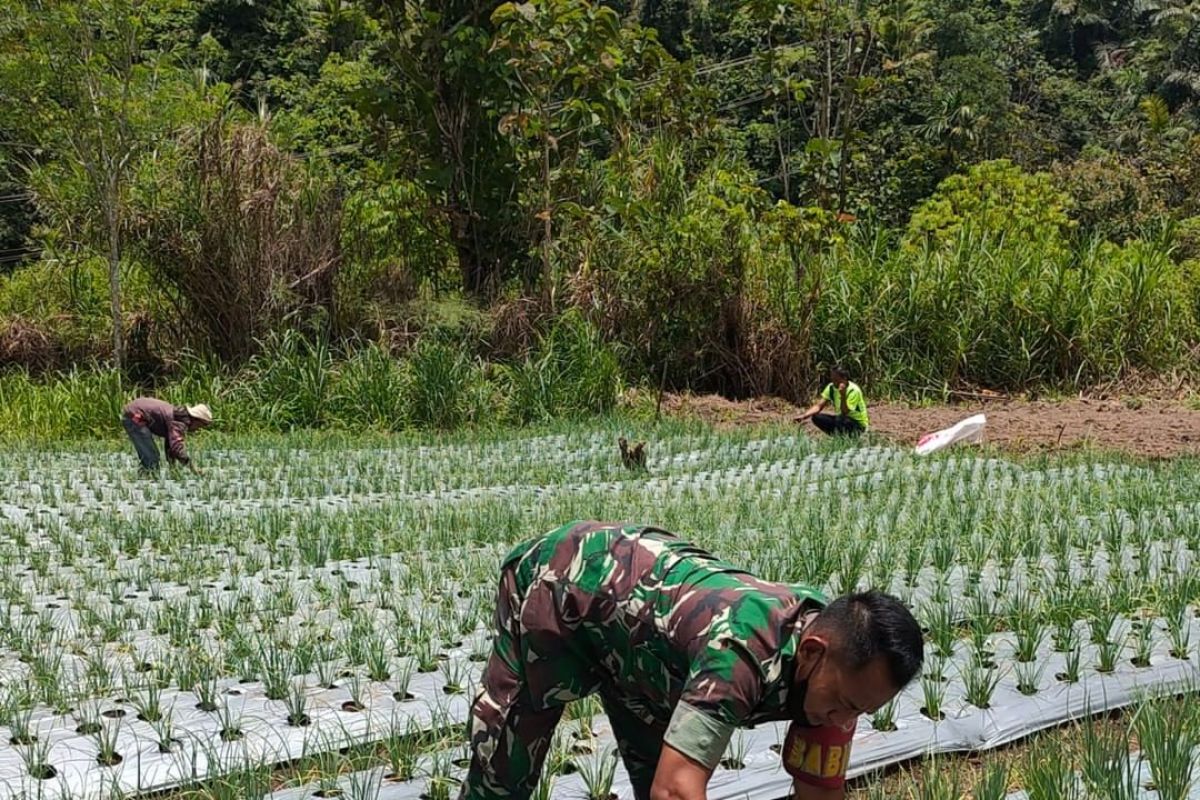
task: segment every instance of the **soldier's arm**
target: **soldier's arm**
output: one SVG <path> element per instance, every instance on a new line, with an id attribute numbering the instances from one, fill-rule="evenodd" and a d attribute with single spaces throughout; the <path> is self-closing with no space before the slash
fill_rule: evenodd
<path id="1" fill-rule="evenodd" d="M 650 800 L 705 800 L 708 781 L 712 771 L 668 745 L 664 744 L 659 760 L 650 794 Z"/>
<path id="2" fill-rule="evenodd" d="M 792 794 L 793 800 L 844 800 L 845 796 L 845 791 L 843 786 L 836 789 L 830 789 L 815 787 L 799 781 L 794 781 Z"/>

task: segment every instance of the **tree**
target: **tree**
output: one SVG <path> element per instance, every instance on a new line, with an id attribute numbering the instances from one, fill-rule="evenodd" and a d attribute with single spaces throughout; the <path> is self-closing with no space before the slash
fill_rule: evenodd
<path id="1" fill-rule="evenodd" d="M 124 353 L 121 308 L 121 271 L 130 179 L 138 159 L 172 123 L 175 95 L 184 85 L 163 58 L 143 50 L 145 0 L 19 0 L 13 4 L 0 63 L 0 105 L 10 109 L 5 125 L 45 153 L 45 163 L 29 164 L 37 204 L 72 246 L 102 252 L 108 264 L 113 356 L 116 369 L 123 369 Z"/>
<path id="2" fill-rule="evenodd" d="M 479 300 L 493 296 L 525 252 L 517 207 L 513 193 L 517 182 L 516 163 L 509 140 L 498 131 L 494 100 L 506 91 L 500 76 L 504 65 L 499 57 L 489 51 L 492 41 L 491 4 L 478 0 L 367 0 L 367 8 L 380 24 L 382 40 L 378 62 L 388 73 L 389 80 L 364 98 L 364 105 L 372 114 L 405 130 L 404 146 L 395 150 L 391 162 L 399 176 L 419 181 L 439 207 L 457 257 L 464 294 Z"/>
<path id="3" fill-rule="evenodd" d="M 507 112 L 499 121 L 499 130 L 515 139 L 515 150 L 526 171 L 537 176 L 522 182 L 537 187 L 522 198 L 542 230 L 531 238 L 539 240 L 543 290 L 552 300 L 553 284 L 551 257 L 557 191 L 585 144 L 583 136 L 613 124 L 629 111 L 633 83 L 620 72 L 625 60 L 620 20 L 615 11 L 587 0 L 533 0 L 521 4 L 504 3 L 491 15 L 497 30 L 491 49 L 502 56 L 507 69 L 504 73 L 511 95 Z"/>

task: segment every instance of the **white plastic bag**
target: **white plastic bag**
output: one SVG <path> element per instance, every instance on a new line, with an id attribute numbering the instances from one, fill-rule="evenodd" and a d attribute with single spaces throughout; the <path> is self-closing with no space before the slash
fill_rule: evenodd
<path id="1" fill-rule="evenodd" d="M 985 414 L 978 414 L 962 420 L 949 428 L 926 434 L 920 438 L 915 449 L 918 455 L 926 455 L 960 442 L 977 442 L 981 441 L 986 419 Z"/>

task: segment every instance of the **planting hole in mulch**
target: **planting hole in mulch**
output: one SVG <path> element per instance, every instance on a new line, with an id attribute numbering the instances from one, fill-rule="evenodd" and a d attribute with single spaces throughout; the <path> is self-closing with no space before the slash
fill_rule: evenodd
<path id="1" fill-rule="evenodd" d="M 452 760 L 452 764 L 456 767 L 464 769 L 469 768 L 470 764 L 470 759 L 465 757 Z"/>
<path id="2" fill-rule="evenodd" d="M 920 709 L 920 713 L 926 717 L 932 720 L 937 721 L 941 721 L 945 719 L 945 715 L 943 712 L 939 711 L 936 717 L 929 714 L 926 707 L 922 706 Z"/>
<path id="3" fill-rule="evenodd" d="M 226 742 L 232 742 L 241 740 L 244 736 L 243 732 L 238 729 L 222 729 L 220 732 L 220 738 Z"/>
<path id="4" fill-rule="evenodd" d="M 101 716 L 110 719 L 119 719 L 125 717 L 128 713 L 123 709 L 115 708 L 117 709 L 110 709 L 102 712 Z"/>
<path id="5" fill-rule="evenodd" d="M 212 702 L 201 701 L 195 705 L 197 710 L 208 712 L 216 712 L 218 708 L 216 704 Z"/>
<path id="6" fill-rule="evenodd" d="M 103 766 L 111 767 L 119 764 L 123 761 L 123 757 L 119 754 L 113 753 L 113 754 L 106 756 L 102 754 L 97 756 L 97 763 Z"/>
<path id="7" fill-rule="evenodd" d="M 363 711 L 364 707 L 363 705 L 350 699 L 342 704 L 341 709 L 346 712 L 359 712 Z"/>
<path id="8" fill-rule="evenodd" d="M 298 716 L 298 718 L 294 715 L 287 715 L 287 721 L 288 725 L 294 727 L 301 727 L 308 726 L 311 722 L 311 718 L 306 714 Z"/>
<path id="9" fill-rule="evenodd" d="M 1073 683 L 1077 682 L 1078 678 L 1073 678 L 1064 672 L 1056 673 L 1055 677 L 1058 682 L 1065 683 Z"/>
<path id="10" fill-rule="evenodd" d="M 29 775 L 37 780 L 49 780 L 54 778 L 58 775 L 56 768 L 48 764 L 43 764 L 31 768 Z"/>
<path id="11" fill-rule="evenodd" d="M 34 744 L 37 740 L 37 736 L 26 734 L 18 734 L 10 738 L 10 744 L 17 746 L 25 746 Z"/>
<path id="12" fill-rule="evenodd" d="M 776 753 L 780 753 L 783 747 L 779 744 L 774 744 L 769 746 L 769 750 Z"/>
<path id="13" fill-rule="evenodd" d="M 575 755 L 589 755 L 595 753 L 595 745 L 588 741 L 580 741 L 573 744 L 570 749 L 571 753 Z"/>
<path id="14" fill-rule="evenodd" d="M 104 727 L 98 722 L 83 722 L 75 728 L 75 732 L 82 735 L 93 735 L 99 733 Z"/>
<path id="15" fill-rule="evenodd" d="M 1131 659 L 1131 663 L 1136 667 L 1141 668 L 1147 668 L 1150 666 L 1150 662 L 1148 658 L 1135 657 Z"/>
<path id="16" fill-rule="evenodd" d="M 329 789 L 322 789 L 313 793 L 313 797 L 326 798 L 340 797 L 343 793 L 342 789 L 335 788 L 331 788 Z"/>
<path id="17" fill-rule="evenodd" d="M 460 694 L 464 691 L 462 687 L 455 685 L 446 684 L 442 689 L 443 693 L 449 695 Z"/>
<path id="18" fill-rule="evenodd" d="M 401 692 L 397 691 L 392 694 L 393 699 L 399 702 L 407 702 L 417 699 L 411 692 Z"/>
<path id="19" fill-rule="evenodd" d="M 733 758 L 724 758 L 718 763 L 721 767 L 727 770 L 734 770 L 734 771 L 743 769 L 745 766 L 744 762 Z"/>

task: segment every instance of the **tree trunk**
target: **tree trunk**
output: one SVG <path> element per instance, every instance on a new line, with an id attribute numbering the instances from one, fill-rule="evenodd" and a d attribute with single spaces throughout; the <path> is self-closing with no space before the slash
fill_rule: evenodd
<path id="1" fill-rule="evenodd" d="M 124 375 L 124 353 L 120 290 L 120 235 L 116 193 L 116 174 L 110 176 L 105 212 L 108 229 L 109 251 L 108 255 L 110 302 L 112 321 L 113 354 L 115 370 Z"/>
<path id="2" fill-rule="evenodd" d="M 551 211 L 552 197 L 550 181 L 550 154 L 549 121 L 544 105 L 542 114 L 543 132 L 542 163 L 541 167 L 543 186 L 543 232 L 541 252 L 543 271 L 543 291 L 551 311 L 553 311 L 554 299 L 550 251 L 552 242 L 552 230 Z"/>

